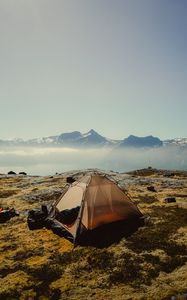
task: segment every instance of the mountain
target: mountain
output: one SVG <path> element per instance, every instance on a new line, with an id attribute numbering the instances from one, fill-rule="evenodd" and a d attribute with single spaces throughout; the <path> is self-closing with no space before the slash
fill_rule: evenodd
<path id="1" fill-rule="evenodd" d="M 107 138 L 99 134 L 94 130 L 92 129 L 86 133 L 82 133 L 78 131 L 69 132 L 67 133 L 62 133 L 59 135 L 45 137 L 32 139 L 28 140 L 19 139 L 5 140 L 0 140 L 0 146 L 31 146 L 35 147 L 39 146 L 46 147 L 75 147 L 73 148 L 92 147 L 112 147 L 121 149 L 126 148 L 146 148 L 163 147 L 161 146 L 168 147 L 181 147 L 186 149 L 187 145 L 187 138 L 170 139 L 163 141 L 158 138 L 151 135 L 144 137 L 139 137 L 132 135 L 130 135 L 122 140 L 115 140 Z"/>
<path id="2" fill-rule="evenodd" d="M 77 142 L 80 138 L 81 140 L 82 134 L 78 131 L 72 131 L 74 132 L 67 133 L 63 133 L 59 135 L 57 140 L 58 140 L 59 143 L 71 143 L 69 144 Z"/>
<path id="3" fill-rule="evenodd" d="M 110 140 L 97 133 L 97 132 L 92 129 L 88 132 L 83 134 L 78 131 L 76 131 L 68 133 L 64 133 L 58 136 L 57 140 L 58 144 L 63 145 L 70 146 L 87 147 L 91 147 L 109 146 L 113 144 Z"/>
<path id="4" fill-rule="evenodd" d="M 174 146 L 187 147 L 187 138 L 178 138 L 174 139 L 170 139 L 163 141 L 163 145 L 166 146 Z"/>
<path id="5" fill-rule="evenodd" d="M 82 134 L 78 131 L 71 132 L 69 133 L 65 133 L 61 134 L 58 138 L 58 143 L 61 144 L 65 144 L 69 146 L 103 146 L 108 145 L 110 144 L 108 140 L 104 137 L 102 136 L 92 129 L 89 132 Z"/>
<path id="6" fill-rule="evenodd" d="M 128 136 L 130 137 L 124 139 L 119 145 L 119 147 L 133 147 L 137 148 L 146 147 L 160 147 L 164 144 L 163 143 L 159 138 L 155 137 L 152 136 L 152 135 L 144 137 L 139 137 L 132 135 Z"/>
<path id="7" fill-rule="evenodd" d="M 78 131 L 75 131 L 67 133 L 63 133 L 59 135 L 46 137 L 30 139 L 25 141 L 21 139 L 5 140 L 0 140 L 0 146 L 54 146 L 75 147 L 96 147 L 111 146 L 117 142 L 114 140 L 109 139 L 101 135 L 94 130 L 92 129 L 86 133 L 82 133 Z"/>

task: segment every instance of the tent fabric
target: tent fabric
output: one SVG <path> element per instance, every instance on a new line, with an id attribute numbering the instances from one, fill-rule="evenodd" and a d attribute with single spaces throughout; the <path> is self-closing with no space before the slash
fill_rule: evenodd
<path id="1" fill-rule="evenodd" d="M 91 181 L 86 191 L 84 201 L 86 204 L 84 207 L 82 218 L 82 223 L 87 229 L 91 230 L 95 228 L 105 224 L 110 223 L 128 218 L 134 215 L 134 214 L 139 215 L 139 211 L 126 195 L 122 192 L 116 184 L 105 177 L 97 176 L 91 177 Z"/>
<path id="2" fill-rule="evenodd" d="M 140 218 L 143 216 L 139 210 L 126 194 L 119 188 L 117 184 L 105 176 L 97 174 L 92 174 L 94 175 L 84 176 L 81 181 L 75 182 L 64 192 L 59 200 L 56 204 L 55 207 L 57 215 L 62 212 L 66 210 L 71 210 L 75 208 L 80 207 L 77 218 L 73 224 L 61 224 L 72 236 L 75 241 L 82 233 L 86 231 L 90 232 L 96 229 L 98 229 L 108 224 L 113 224 L 117 222 L 124 221 L 135 220 Z"/>

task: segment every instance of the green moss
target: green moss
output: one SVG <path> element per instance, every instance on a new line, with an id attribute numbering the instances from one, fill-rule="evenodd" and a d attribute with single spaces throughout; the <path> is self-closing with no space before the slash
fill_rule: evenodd
<path id="1" fill-rule="evenodd" d="M 142 203 L 142 212 L 148 211 L 151 217 L 151 223 L 147 226 L 140 229 L 126 240 L 124 239 L 119 243 L 103 249 L 98 249 L 91 247 L 77 247 L 71 251 L 73 247 L 62 238 L 57 237 L 47 230 L 29 231 L 25 225 L 26 219 L 17 218 L 1 226 L 1 244 L 2 248 L 1 255 L 1 282 L 0 299 L 19 299 L 23 300 L 30 299 L 37 299 L 41 300 L 48 299 L 91 299 L 127 299 L 151 299 L 154 294 L 154 287 L 159 293 L 158 299 L 165 299 L 166 295 L 170 298 L 183 290 L 185 274 L 184 267 L 186 259 L 186 248 L 184 244 L 185 238 L 186 210 L 181 207 L 165 205 L 158 202 L 159 193 L 150 195 L 140 192 L 146 189 L 136 181 L 137 185 L 133 186 L 132 193 L 137 202 Z M 38 193 L 42 198 L 42 191 L 53 185 L 57 181 L 52 179 L 42 180 L 38 183 L 34 182 L 34 188 L 31 192 L 31 177 L 28 182 L 26 177 L 23 184 L 28 189 L 27 194 L 36 196 Z M 28 199 L 24 198 L 26 194 L 25 192 L 18 197 L 14 203 L 9 196 L 0 200 L 15 206 L 19 203 L 19 208 L 28 206 Z M 7 181 L 5 190 L 12 190 L 19 186 L 13 177 L 11 181 Z M 175 190 L 176 194 L 180 197 L 180 193 L 186 194 L 186 188 Z M 37 207 L 38 198 L 29 207 Z M 167 193 L 172 193 L 172 187 L 167 186 Z M 173 295 L 171 291 L 172 282 L 177 282 L 173 288 Z M 181 277 L 177 281 L 179 272 Z M 164 293 L 161 292 L 164 286 Z"/>
<path id="2" fill-rule="evenodd" d="M 41 281 L 45 281 L 46 284 L 48 284 L 60 277 L 63 271 L 62 267 L 58 265 L 54 264 L 51 262 L 47 263 L 40 266 L 30 270 L 30 275 L 32 275 L 34 280 L 38 281 L 37 282 Z"/>
<path id="3" fill-rule="evenodd" d="M 161 222 L 157 223 L 153 226 L 144 228 L 135 233 L 127 240 L 126 245 L 128 247 L 134 251 L 138 253 L 144 251 L 148 251 L 158 249 L 162 249 L 169 255 L 176 255 L 180 254 L 185 255 L 186 253 L 186 246 L 177 244 L 175 241 L 170 240 L 170 236 L 177 231 L 180 227 L 185 226 L 186 222 L 186 217 L 187 213 L 186 209 L 182 208 L 178 208 L 160 207 L 155 206 L 151 215 L 152 218 L 160 218 Z"/>

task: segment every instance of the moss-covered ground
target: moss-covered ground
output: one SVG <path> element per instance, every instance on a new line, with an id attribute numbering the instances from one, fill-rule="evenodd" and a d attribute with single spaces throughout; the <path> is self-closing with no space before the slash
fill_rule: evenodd
<path id="1" fill-rule="evenodd" d="M 152 300 L 187 299 L 187 267 L 186 263 L 187 253 L 186 249 L 187 239 L 187 229 L 186 225 L 187 217 L 187 176 L 185 172 L 177 172 L 173 171 L 171 175 L 165 172 L 150 169 L 132 173 L 127 178 L 121 174 L 117 174 L 119 180 L 121 175 L 120 185 L 125 189 L 142 212 L 150 216 L 149 222 L 128 238 L 124 238 L 118 243 L 102 249 L 90 247 L 77 247 L 73 250 L 73 245 L 68 241 L 53 234 L 50 230 L 42 229 L 30 231 L 27 225 L 27 210 L 38 207 L 43 203 L 49 204 L 54 202 L 59 196 L 66 183 L 65 176 L 59 175 L 44 177 L 18 176 L 0 176 L 0 206 L 7 207 L 13 207 L 19 211 L 20 215 L 0 225 L 0 299 L 15 299 L 30 300 L 38 299 L 43 300 L 47 299 L 94 300 L 130 300 L 139 299 Z M 175 203 L 165 203 L 164 199 L 171 196 L 177 198 Z M 148 185 L 154 185 L 156 192 L 147 191 Z"/>

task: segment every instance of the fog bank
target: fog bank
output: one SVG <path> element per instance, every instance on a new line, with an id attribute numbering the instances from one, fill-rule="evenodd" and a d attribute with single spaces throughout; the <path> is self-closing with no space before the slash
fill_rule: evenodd
<path id="1" fill-rule="evenodd" d="M 122 172 L 151 166 L 155 168 L 166 169 L 172 169 L 187 170 L 187 149 L 183 148 L 183 149 L 176 147 L 145 149 L 109 149 L 105 148 L 101 149 L 85 149 L 59 148 L 12 148 L 9 147 L 0 149 L 0 173 L 6 173 L 11 170 L 17 172 L 24 171 L 28 174 L 35 175 L 46 175 L 64 172 L 67 171 L 88 168 L 97 168 Z"/>

